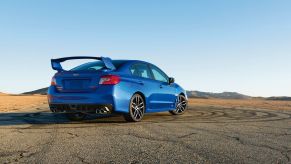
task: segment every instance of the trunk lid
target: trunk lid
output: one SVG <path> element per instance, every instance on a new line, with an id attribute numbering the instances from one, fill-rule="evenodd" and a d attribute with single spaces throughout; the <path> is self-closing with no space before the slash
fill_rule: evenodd
<path id="1" fill-rule="evenodd" d="M 64 72 L 60 72 L 55 75 L 56 83 L 56 88 L 58 92 L 66 93 L 70 93 L 89 92 L 94 92 L 98 86 L 99 84 L 100 77 L 103 75 L 102 71 L 62 71 Z"/>
<path id="2" fill-rule="evenodd" d="M 113 64 L 111 59 L 106 57 L 99 57 L 81 56 L 77 56 L 75 57 L 68 57 L 55 59 L 51 59 L 51 65 L 53 69 L 58 71 L 54 76 L 56 84 L 56 88 L 58 92 L 72 92 L 76 93 L 81 92 L 94 92 L 99 84 L 100 77 L 103 75 L 103 72 L 108 72 L 116 70 L 115 66 Z M 90 63 L 84 64 L 71 70 L 67 71 L 63 69 L 61 63 L 70 60 L 76 60 L 79 59 L 91 59 L 96 60 L 101 62 Z"/>

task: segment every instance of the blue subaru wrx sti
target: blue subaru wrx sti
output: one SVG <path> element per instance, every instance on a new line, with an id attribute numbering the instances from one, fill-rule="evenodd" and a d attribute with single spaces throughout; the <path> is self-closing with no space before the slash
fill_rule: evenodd
<path id="1" fill-rule="evenodd" d="M 185 90 L 181 88 L 178 84 L 174 83 L 174 78 L 170 78 L 160 69 L 154 65 L 143 61 L 133 60 L 114 60 L 104 57 L 89 57 L 81 56 L 79 57 L 70 57 L 55 59 L 51 59 L 52 68 L 57 71 L 52 80 L 48 92 L 48 99 L 50 108 L 52 112 L 61 113 L 66 113 L 69 119 L 74 120 L 82 120 L 86 115 L 91 113 L 100 114 L 105 114 L 118 113 L 123 115 L 125 120 L 133 122 L 141 121 L 145 113 L 169 111 L 171 114 L 178 115 L 185 113 L 187 105 L 187 98 Z M 94 59 L 98 61 L 86 63 L 69 70 L 64 70 L 61 65 L 61 62 L 74 59 Z"/>

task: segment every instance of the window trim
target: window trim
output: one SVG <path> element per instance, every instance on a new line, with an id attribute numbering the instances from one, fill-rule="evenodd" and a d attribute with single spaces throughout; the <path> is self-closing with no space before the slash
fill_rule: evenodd
<path id="1" fill-rule="evenodd" d="M 148 64 L 149 70 L 150 68 L 151 75 L 153 80 L 160 82 L 167 83 L 169 83 L 169 76 L 162 70 L 156 66 L 152 64 Z M 167 82 L 163 81 L 162 81 L 155 79 L 154 74 L 152 70 L 152 68 L 154 68 L 158 70 L 160 71 L 158 72 L 161 72 L 163 76 L 165 76 L 167 80 Z"/>
<path id="2" fill-rule="evenodd" d="M 129 71 L 132 76 L 135 77 L 147 79 L 154 79 L 153 75 L 149 66 L 147 63 L 137 62 L 139 63 L 134 63 L 129 67 Z M 140 76 L 138 76 L 134 75 L 131 71 L 132 68 L 137 69 L 138 69 L 137 66 L 138 65 L 145 65 L 147 68 L 149 72 L 149 76 L 151 77 L 148 78 Z"/>

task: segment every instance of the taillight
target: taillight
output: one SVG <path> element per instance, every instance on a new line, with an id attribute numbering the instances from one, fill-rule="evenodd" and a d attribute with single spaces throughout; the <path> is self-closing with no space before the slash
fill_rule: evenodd
<path id="1" fill-rule="evenodd" d="M 51 81 L 51 86 L 56 86 L 56 79 L 53 77 Z"/>
<path id="2" fill-rule="evenodd" d="M 119 83 L 120 81 L 120 77 L 116 75 L 105 75 L 101 77 L 99 83 L 99 84 L 104 85 L 114 85 Z"/>

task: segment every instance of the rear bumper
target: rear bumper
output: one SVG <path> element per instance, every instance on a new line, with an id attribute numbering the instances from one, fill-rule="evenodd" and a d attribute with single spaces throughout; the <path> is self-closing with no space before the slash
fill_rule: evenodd
<path id="1" fill-rule="evenodd" d="M 58 92 L 54 86 L 50 86 L 48 90 L 48 100 L 49 104 L 110 104 L 114 105 L 114 96 L 113 91 L 114 93 L 114 88 L 111 86 L 106 86 L 98 87 L 95 92 L 90 92 L 70 93 L 62 93 Z"/>
<path id="2" fill-rule="evenodd" d="M 50 110 L 55 113 L 77 113 L 79 112 L 84 113 L 101 114 L 109 114 L 113 113 L 114 109 L 112 104 L 49 104 Z"/>
<path id="3" fill-rule="evenodd" d="M 89 105 L 89 107 L 93 106 L 93 108 L 88 111 L 93 114 L 95 108 L 102 106 L 107 105 L 111 106 L 111 112 L 118 113 L 128 113 L 130 97 L 131 97 L 133 93 L 126 91 L 128 90 L 123 88 L 127 87 L 128 89 L 128 85 L 124 86 L 122 82 L 120 84 L 116 85 L 105 85 L 97 87 L 95 91 L 86 93 L 87 92 L 79 93 L 62 93 L 58 92 L 54 86 L 49 87 L 47 96 L 48 98 L 48 103 L 52 105 L 52 107 L 62 103 L 66 108 L 66 105 L 68 109 L 68 105 L 74 104 L 81 105 L 81 110 L 80 109 L 76 110 L 73 106 L 73 109 L 70 108 L 70 112 L 79 112 L 79 111 L 83 112 L 84 111 L 83 107 L 85 106 L 85 110 Z M 61 110 L 64 109 L 60 107 Z M 59 110 L 56 111 L 59 112 Z M 64 111 L 67 112 L 67 110 Z"/>

